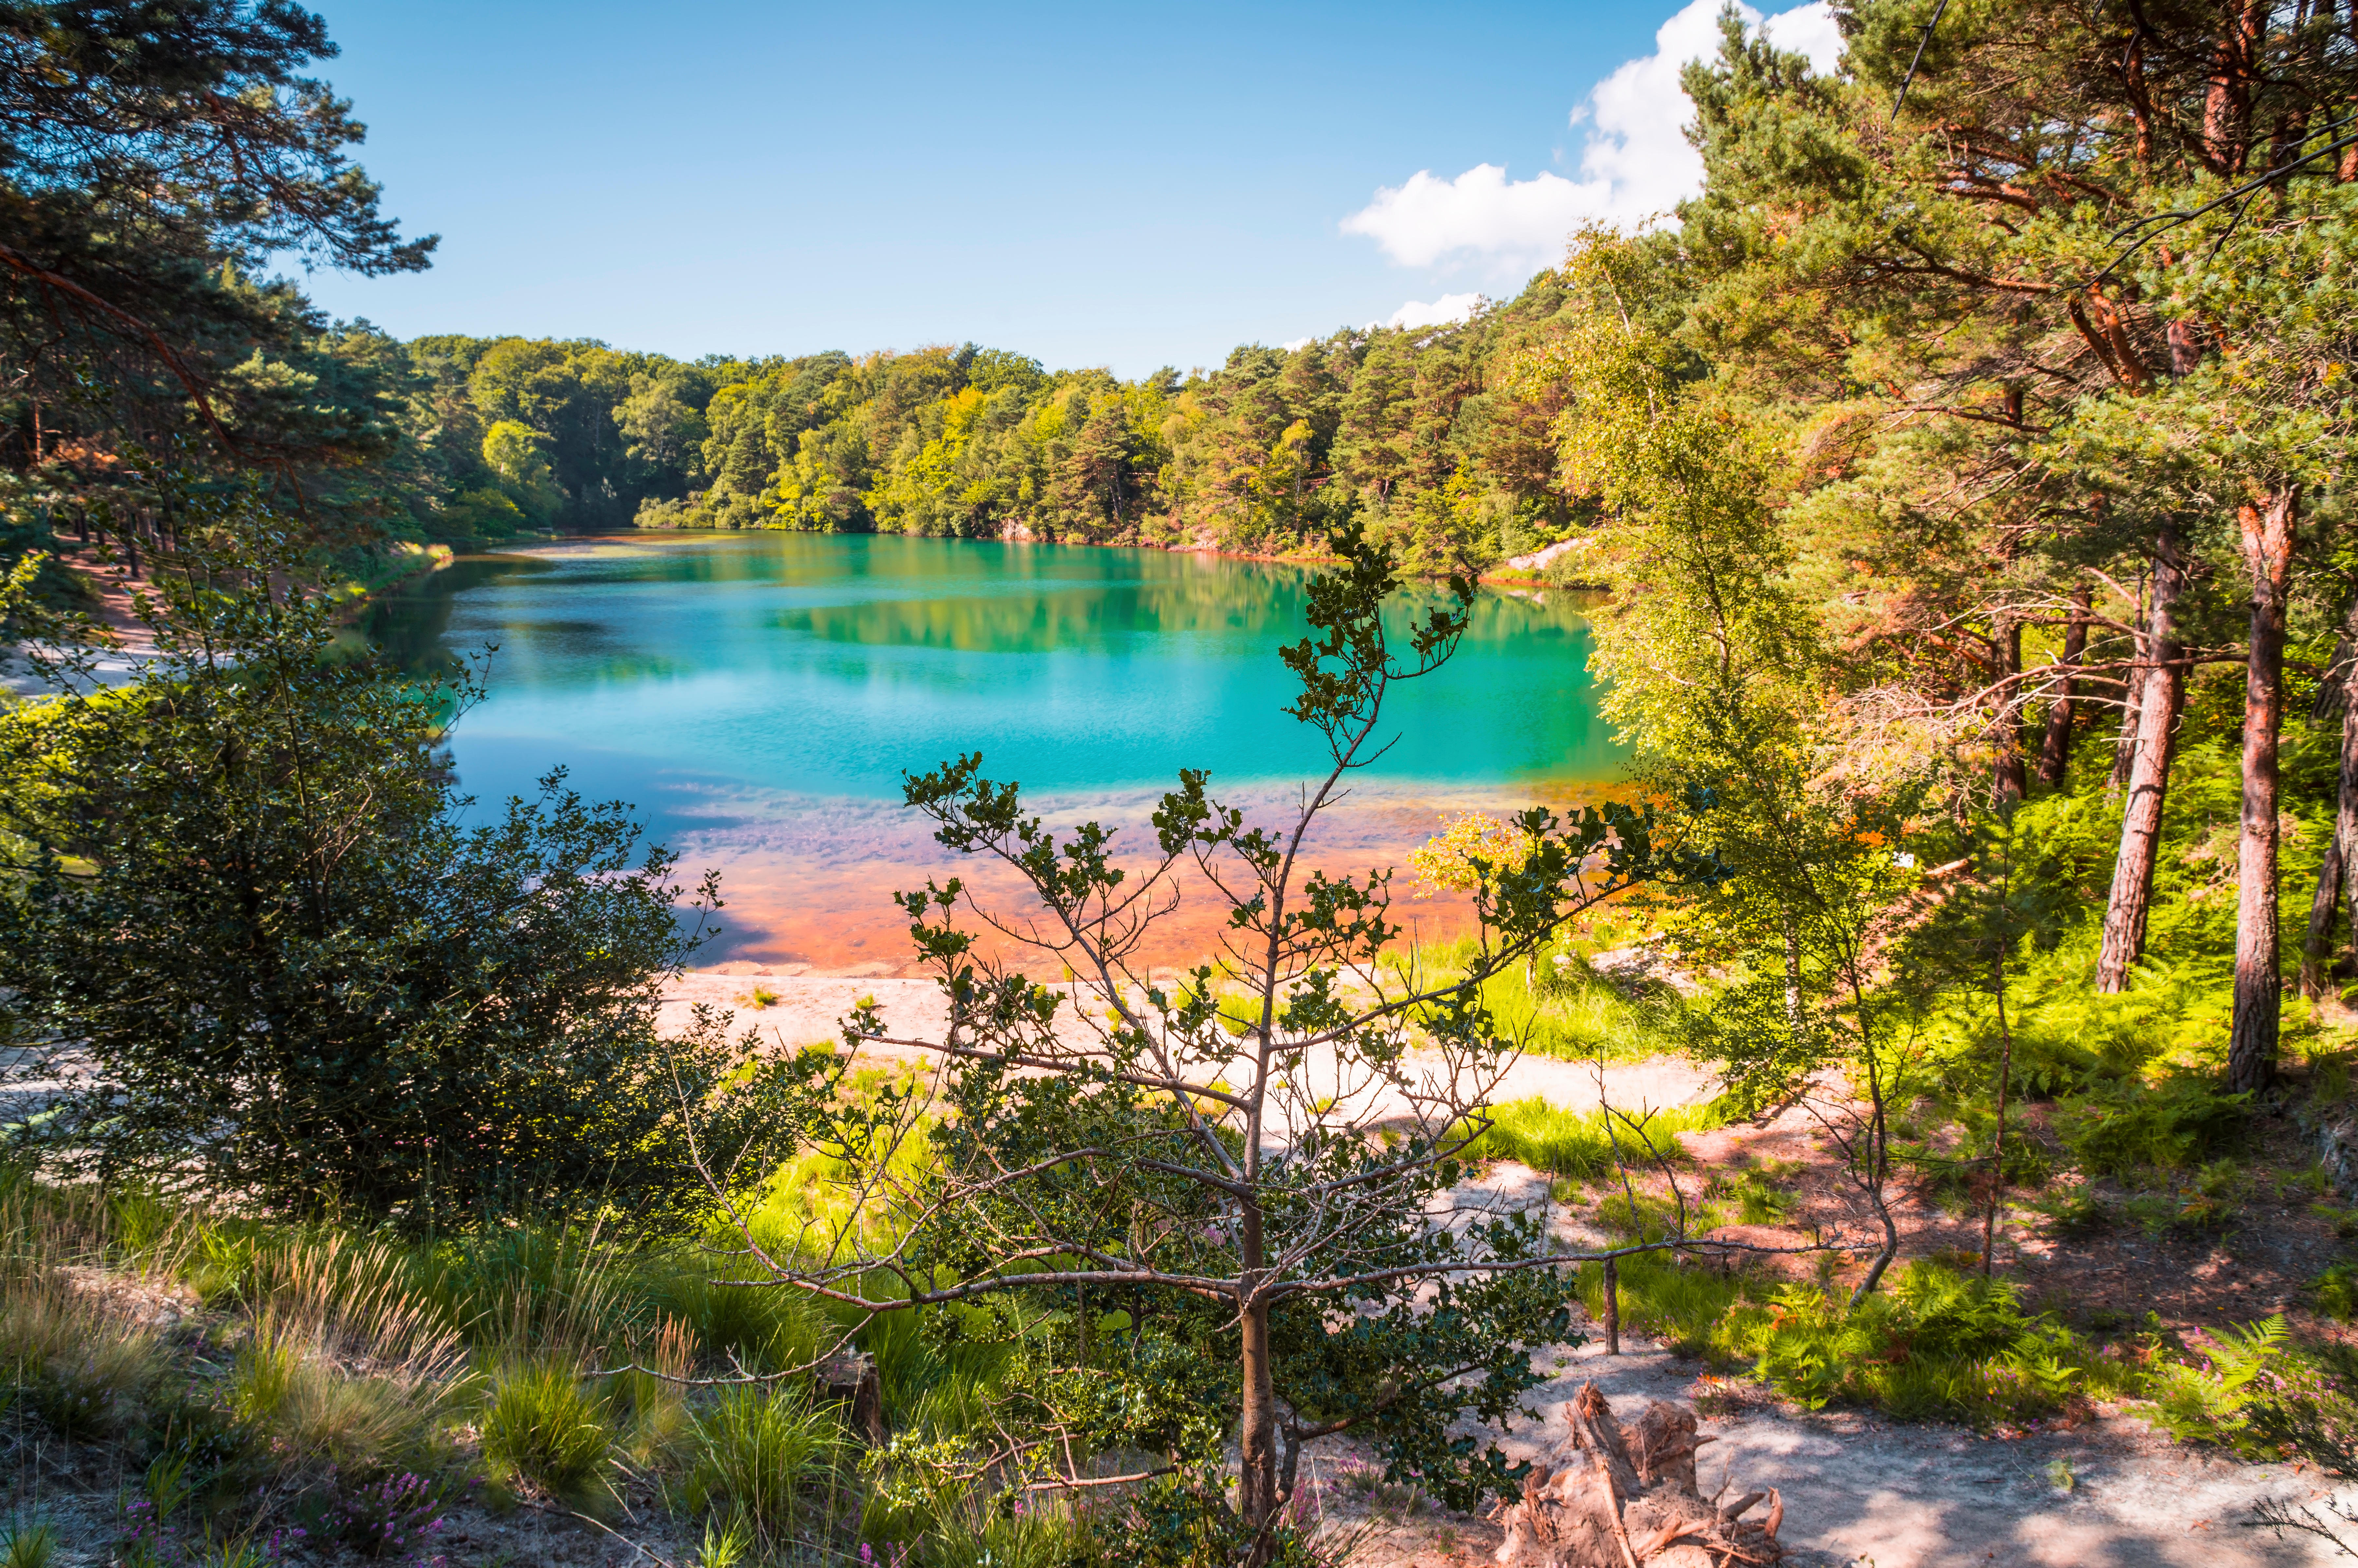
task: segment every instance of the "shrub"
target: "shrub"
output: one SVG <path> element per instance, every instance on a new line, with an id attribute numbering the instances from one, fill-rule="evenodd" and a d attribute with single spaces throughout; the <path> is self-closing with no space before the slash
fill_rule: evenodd
<path id="1" fill-rule="evenodd" d="M 1631 923 L 1627 930 L 1609 914 L 1592 914 L 1592 924 L 1605 928 L 1597 936 L 1541 950 L 1522 971 L 1492 975 L 1480 986 L 1481 999 L 1499 1033 L 1533 1054 L 1566 1059 L 1638 1059 L 1679 1048 L 1672 1028 L 1678 1001 L 1666 987 L 1650 981 L 1632 986 L 1597 972 L 1589 963 L 1588 948 L 1633 938 L 1643 923 Z M 1407 957 L 1385 960 L 1436 985 L 1463 975 L 1476 955 L 1470 938 L 1453 942 L 1421 944 Z"/>
<path id="2" fill-rule="evenodd" d="M 1770 1313 L 1749 1331 L 1759 1376 L 1786 1397 L 1814 1410 L 1837 1400 L 1876 1406 L 1909 1419 L 1944 1417 L 1983 1423 L 2043 1414 L 2064 1407 L 2097 1372 L 2100 1358 L 2060 1325 L 2022 1314 L 2015 1287 L 2004 1281 L 1986 1281 L 1921 1260 L 1895 1273 L 1887 1290 L 1850 1309 L 1813 1289 L 1792 1285 L 1777 1292 Z"/>
<path id="3" fill-rule="evenodd" d="M 2358 1316 L 2358 1265 L 2341 1261 L 2330 1267 L 2309 1284 L 2309 1290 L 2320 1314 L 2346 1324 Z"/>
<path id="4" fill-rule="evenodd" d="M 155 579 L 142 606 L 157 650 L 137 682 L 0 708 L 0 780 L 9 781 L 25 873 L 0 902 L 0 982 L 14 1013 L 92 1059 L 41 1133 L 77 1147 L 107 1175 L 230 1193 L 276 1213 L 366 1215 L 436 1234 L 492 1216 L 610 1206 L 617 1223 L 652 1231 L 708 1210 L 710 1195 L 687 1151 L 682 1103 L 698 1108 L 701 1150 L 725 1169 L 754 1134 L 763 1073 L 740 1080 L 745 1053 L 710 1016 L 677 1040 L 657 1035 L 661 983 L 698 944 L 670 853 L 646 844 L 627 806 L 586 802 L 556 773 L 475 821 L 439 755 L 446 721 L 472 694 L 465 682 L 423 685 L 375 659 L 337 656 L 337 606 L 313 579 L 297 540 L 257 540 Z M 50 1070 L 32 1051 L 9 1074 Z"/>
<path id="5" fill-rule="evenodd" d="M 821 1313 L 800 1292 L 718 1283 L 706 1261 L 680 1258 L 659 1284 L 657 1293 L 665 1309 L 684 1322 L 704 1351 L 734 1357 L 750 1369 L 774 1371 L 806 1365 L 815 1358 L 827 1325 Z"/>
<path id="6" fill-rule="evenodd" d="M 2129 1080 L 2098 1086 L 2063 1101 L 2059 1124 L 2064 1141 L 2084 1170 L 2120 1176 L 2146 1167 L 2183 1168 L 2227 1145 L 2239 1133 L 2245 1119 L 2248 1095 L 2221 1095 L 2201 1082 L 2178 1078 L 2155 1088 Z"/>
<path id="7" fill-rule="evenodd" d="M 1737 1223 L 1754 1226 L 1779 1225 L 1789 1217 L 1796 1201 L 1793 1195 L 1778 1184 L 1779 1180 L 1795 1173 L 1800 1168 L 1771 1161 L 1765 1165 L 1714 1175 L 1704 1189 L 1707 1198 L 1735 1201 Z"/>
<path id="8" fill-rule="evenodd" d="M 2032 1199 L 2028 1206 L 2044 1217 L 2049 1234 L 2058 1239 L 2083 1239 L 2108 1230 L 2117 1217 L 2114 1207 L 2089 1183 L 2082 1182 L 2060 1191 Z"/>
<path id="9" fill-rule="evenodd" d="M 695 1415 L 692 1425 L 698 1454 L 687 1485 L 689 1500 L 697 1509 L 741 1518 L 763 1552 L 773 1552 L 787 1541 L 798 1510 L 800 1491 L 836 1466 L 846 1442 L 833 1411 L 816 1406 L 806 1394 L 754 1386 L 729 1389 L 714 1404 Z"/>
<path id="10" fill-rule="evenodd" d="M 383 1372 L 347 1369 L 321 1340 L 265 1314 L 236 1356 L 228 1383 L 232 1412 L 241 1426 L 293 1458 L 324 1461 L 348 1466 L 375 1467 L 423 1462 L 434 1446 L 438 1418 L 449 1396 L 448 1387 L 431 1368 L 399 1368 Z"/>
<path id="11" fill-rule="evenodd" d="M 443 1487 L 427 1477 L 404 1471 L 361 1483 L 331 1473 L 323 1506 L 315 1517 L 313 1534 L 343 1545 L 370 1559 L 421 1559 L 445 1523 Z"/>
<path id="12" fill-rule="evenodd" d="M 1075 1568 L 1102 1560 L 1098 1521 L 1065 1499 L 1049 1499 L 1021 1495 L 989 1499 L 969 1492 L 958 1507 L 947 1510 L 926 1533 L 916 1561 L 926 1568 Z"/>
<path id="13" fill-rule="evenodd" d="M 2255 1382 L 2285 1350 L 2286 1323 L 2279 1314 L 2243 1329 L 2226 1328 L 2210 1336 L 2206 1368 L 2166 1360 L 2155 1368 L 2153 1396 L 2157 1422 L 2177 1440 L 2235 1444 L 2251 1421 L 2248 1409 L 2256 1392 Z"/>
<path id="14" fill-rule="evenodd" d="M 2347 1476 L 2358 1473 L 2358 1349 L 2332 1340 L 2289 1346 L 2251 1382 L 2252 1394 L 2246 1408 L 2249 1439 L 2272 1456 L 2288 1453 L 2301 1455 L 2327 1470 Z"/>
<path id="15" fill-rule="evenodd" d="M 556 1496 L 576 1500 L 590 1500 L 604 1484 L 611 1439 L 608 1401 L 590 1394 L 571 1368 L 549 1362 L 515 1368 L 501 1379 L 481 1423 L 481 1453 L 495 1476 L 509 1482 L 520 1477 Z"/>
<path id="16" fill-rule="evenodd" d="M 518 1361 L 601 1357 L 611 1341 L 629 1337 L 645 1303 L 633 1298 L 644 1264 L 648 1274 L 661 1271 L 669 1260 L 634 1259 L 589 1229 L 558 1221 L 488 1226 L 433 1259 L 423 1289 L 444 1321 L 467 1324 L 475 1346 L 497 1350 L 500 1358 Z"/>

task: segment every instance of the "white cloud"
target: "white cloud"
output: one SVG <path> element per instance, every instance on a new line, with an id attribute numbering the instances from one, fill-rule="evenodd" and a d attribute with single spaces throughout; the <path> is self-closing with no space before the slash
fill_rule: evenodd
<path id="1" fill-rule="evenodd" d="M 1509 181 L 1503 166 L 1485 162 L 1448 180 L 1422 169 L 1399 187 L 1379 188 L 1371 204 L 1342 221 L 1343 232 L 1371 237 L 1394 262 L 1419 267 L 1468 256 L 1491 262 L 1501 273 L 1552 260 L 1572 231 L 1588 220 L 1627 228 L 1663 213 L 1701 187 L 1702 161 L 1683 135 L 1693 112 L 1678 81 L 1686 62 L 1716 53 L 1721 0 L 1693 0 L 1658 29 L 1655 53 L 1623 63 L 1572 113 L 1572 124 L 1588 127 L 1577 181 L 1544 170 L 1529 180 Z M 1832 71 L 1842 45 L 1827 0 L 1813 2 L 1765 19 L 1749 5 L 1738 5 L 1747 24 L 1763 27 L 1779 45 L 1808 54 L 1815 70 Z"/>
<path id="2" fill-rule="evenodd" d="M 1299 339 L 1285 341 L 1281 345 L 1284 351 L 1290 353 L 1300 350 L 1314 341 L 1313 337 L 1306 336 Z"/>
<path id="3" fill-rule="evenodd" d="M 1780 49 L 1807 55 L 1813 70 L 1823 75 L 1833 74 L 1844 47 L 1831 5 L 1821 0 L 1768 18 L 1762 26 L 1767 36 Z"/>
<path id="4" fill-rule="evenodd" d="M 1382 325 L 1397 329 L 1423 327 L 1466 320 L 1487 301 L 1479 291 L 1444 295 L 1430 304 L 1412 300 L 1405 303 Z"/>

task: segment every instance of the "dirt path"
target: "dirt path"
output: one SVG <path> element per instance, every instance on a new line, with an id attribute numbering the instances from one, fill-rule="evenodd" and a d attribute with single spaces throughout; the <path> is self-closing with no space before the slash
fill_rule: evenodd
<path id="1" fill-rule="evenodd" d="M 1701 1430 L 1718 1440 L 1704 1451 L 1701 1469 L 1705 1490 L 1732 1475 L 1737 1492 L 1775 1486 L 1788 1500 L 1783 1540 L 1810 1552 L 1790 1561 L 1833 1564 L 1871 1562 L 1874 1568 L 1952 1568 L 1993 1563 L 2106 1568 L 2165 1564 L 2206 1568 L 2331 1563 L 2333 1551 L 2312 1538 L 2276 1540 L 2242 1525 L 2262 1498 L 2311 1501 L 2328 1495 L 2316 1472 L 2280 1465 L 2249 1465 L 2174 1444 L 2136 1418 L 2112 1414 L 2073 1432 L 1991 1441 L 1941 1423 L 1899 1423 L 1860 1412 L 1806 1414 L 1754 1409 L 1704 1418 Z M 1506 1444 L 1515 1458 L 1539 1457 L 1563 1433 L 1559 1405 L 1587 1379 L 1614 1401 L 1689 1398 L 1703 1368 L 1654 1348 L 1610 1358 L 1599 1341 L 1571 1352 L 1568 1365 L 1531 1400 L 1550 1417 L 1544 1427 Z"/>
<path id="2" fill-rule="evenodd" d="M 2059 1568 L 2317 1568 L 2338 1559 L 2325 1541 L 2244 1528 L 2255 1505 L 2267 1498 L 2318 1505 L 2330 1496 L 2358 1505 L 2358 1488 L 2286 1464 L 2251 1465 L 2175 1444 L 2137 1418 L 2113 1412 L 2075 1430 L 2001 1441 L 1941 1423 L 1900 1423 L 1862 1411 L 1796 1412 L 1766 1401 L 1750 1385 L 1702 1378 L 1705 1368 L 1625 1332 L 1621 1357 L 1607 1357 L 1600 1336 L 1576 1348 L 1551 1347 L 1533 1358 L 1551 1379 L 1523 1398 L 1544 1419 L 1522 1423 L 1500 1446 L 1511 1459 L 1563 1463 L 1563 1404 L 1590 1380 L 1628 1418 L 1652 1398 L 1690 1404 L 1705 1393 L 1699 1481 L 1707 1495 L 1727 1479 L 1730 1496 L 1776 1487 L 1786 1499 L 1782 1539 L 1791 1568 L 1962 1568 L 1996 1563 Z M 1328 1519 L 1365 1519 L 1375 1511 L 1386 1525 L 1356 1561 L 1361 1568 L 1437 1568 L 1492 1562 L 1502 1536 L 1488 1520 L 1429 1509 L 1379 1511 L 1331 1480 L 1320 1487 Z M 1368 1455 L 1347 1442 L 1314 1444 L 1305 1476 L 1335 1476 L 1364 1465 Z"/>

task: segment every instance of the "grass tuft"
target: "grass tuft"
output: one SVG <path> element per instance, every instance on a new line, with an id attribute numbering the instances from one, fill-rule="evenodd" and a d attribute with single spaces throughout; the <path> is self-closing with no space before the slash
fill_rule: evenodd
<path id="1" fill-rule="evenodd" d="M 19 1518 L 0 1525 L 0 1568 L 48 1568 L 58 1553 L 60 1541 L 57 1530 L 49 1521 Z"/>
<path id="2" fill-rule="evenodd" d="M 815 1405 L 804 1392 L 749 1386 L 729 1389 L 713 1405 L 697 1413 L 693 1422 L 697 1456 L 687 1485 L 689 1500 L 699 1510 L 742 1521 L 762 1555 L 773 1554 L 790 1540 L 805 1490 L 835 1469 L 848 1443 L 833 1411 Z"/>
<path id="3" fill-rule="evenodd" d="M 546 1361 L 516 1367 L 499 1380 L 480 1427 L 482 1454 L 494 1476 L 512 1485 L 519 1478 L 561 1498 L 579 1502 L 598 1500 L 605 1489 L 612 1436 L 610 1402 L 588 1390 L 570 1367 Z"/>

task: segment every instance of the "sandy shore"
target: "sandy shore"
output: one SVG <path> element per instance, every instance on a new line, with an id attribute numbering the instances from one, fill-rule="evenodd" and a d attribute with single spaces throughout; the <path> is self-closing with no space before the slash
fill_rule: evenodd
<path id="1" fill-rule="evenodd" d="M 670 987 L 660 1022 L 667 1033 L 684 1030 L 698 1003 L 727 1012 L 732 1031 L 755 1030 L 781 1049 L 840 1040 L 838 1022 L 864 997 L 874 996 L 891 1033 L 905 1039 L 938 1039 L 947 1015 L 937 987 L 931 979 L 807 975 L 729 968 L 731 972 L 693 971 Z M 1717 1091 L 1712 1076 L 1681 1058 L 1664 1056 L 1605 1065 L 1605 1093 L 1611 1104 L 1626 1109 L 1661 1108 L 1707 1099 Z M 1599 1099 L 1595 1065 L 1527 1054 L 1509 1066 L 1489 1097 L 1495 1103 L 1539 1095 L 1565 1107 L 1590 1108 Z M 1409 1107 L 1398 1093 L 1387 1093 L 1368 1108 L 1379 1119 L 1407 1112 Z M 1411 1069 L 1432 1076 L 1444 1070 L 1437 1054 L 1410 1053 Z M 871 1046 L 862 1051 L 881 1060 L 918 1056 L 925 1054 Z M 753 1004 L 756 989 L 778 999 L 767 1007 Z M 1313 1063 L 1308 1076 L 1315 1080 L 1332 1066 Z"/>

